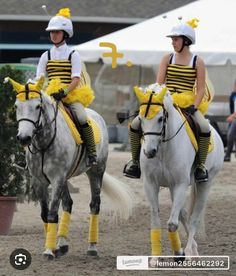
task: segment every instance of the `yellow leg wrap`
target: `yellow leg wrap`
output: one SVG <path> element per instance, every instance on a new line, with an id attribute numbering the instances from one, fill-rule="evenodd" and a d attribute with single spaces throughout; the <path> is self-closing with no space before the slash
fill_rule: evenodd
<path id="1" fill-rule="evenodd" d="M 46 240 L 45 247 L 53 250 L 56 249 L 57 230 L 57 223 L 48 223 L 47 230 Z"/>
<path id="2" fill-rule="evenodd" d="M 151 241 L 152 255 L 155 256 L 160 256 L 162 253 L 161 235 L 161 229 L 151 229 Z"/>
<path id="3" fill-rule="evenodd" d="M 71 214 L 69 212 L 63 211 L 60 221 L 58 231 L 58 236 L 62 237 L 66 237 L 68 236 L 70 220 Z"/>
<path id="4" fill-rule="evenodd" d="M 91 243 L 97 243 L 98 241 L 98 221 L 99 215 L 96 215 L 90 214 L 90 220 L 89 233 L 88 242 Z"/>
<path id="5" fill-rule="evenodd" d="M 181 248 L 181 242 L 180 240 L 178 231 L 174 231 L 176 232 L 168 232 L 168 237 L 170 241 L 172 250 L 175 252 L 179 251 Z"/>
<path id="6" fill-rule="evenodd" d="M 47 228 L 48 224 L 46 223 L 44 223 L 44 231 L 46 237 L 47 235 Z"/>

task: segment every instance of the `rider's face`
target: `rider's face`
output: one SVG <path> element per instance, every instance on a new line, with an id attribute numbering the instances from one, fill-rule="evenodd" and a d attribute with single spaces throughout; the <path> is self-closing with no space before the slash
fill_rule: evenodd
<path id="1" fill-rule="evenodd" d="M 181 50 L 183 43 L 183 38 L 179 36 L 173 36 L 172 39 L 172 45 L 175 51 L 178 52 Z"/>
<path id="2" fill-rule="evenodd" d="M 51 41 L 55 44 L 58 44 L 62 42 L 64 33 L 62 33 L 64 32 L 60 30 L 56 30 L 54 31 L 50 31 L 50 37 Z"/>

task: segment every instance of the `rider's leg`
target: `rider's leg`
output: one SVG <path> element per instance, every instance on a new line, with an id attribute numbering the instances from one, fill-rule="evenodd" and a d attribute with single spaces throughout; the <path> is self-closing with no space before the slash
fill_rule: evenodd
<path id="1" fill-rule="evenodd" d="M 197 159 L 197 165 L 196 169 L 194 173 L 196 181 L 199 182 L 206 182 L 208 179 L 208 172 L 205 166 L 205 162 L 207 157 L 208 149 L 210 141 L 210 127 L 208 122 L 204 117 L 200 111 L 196 111 L 194 115 L 194 117 L 198 123 L 201 131 L 199 137 L 199 147 Z"/>
<path id="2" fill-rule="evenodd" d="M 227 136 L 227 148 L 224 160 L 226 161 L 230 161 L 231 153 L 233 149 L 234 144 L 236 137 L 236 119 L 230 124 Z"/>
<path id="3" fill-rule="evenodd" d="M 126 165 L 123 172 L 125 176 L 133 178 L 140 178 L 141 174 L 140 168 L 139 161 L 141 146 L 140 139 L 141 141 L 142 134 L 140 128 L 140 122 L 138 117 L 136 117 L 132 122 L 130 126 L 129 132 L 131 148 L 131 152 L 132 158 L 131 162 Z"/>
<path id="4" fill-rule="evenodd" d="M 96 147 L 94 136 L 92 128 L 88 123 L 87 115 L 84 107 L 81 103 L 77 102 L 70 105 L 71 109 L 76 113 L 80 126 L 81 134 L 86 147 L 86 149 L 88 153 L 88 160 L 89 164 L 87 165 L 95 165 L 97 164 L 97 160 Z"/>

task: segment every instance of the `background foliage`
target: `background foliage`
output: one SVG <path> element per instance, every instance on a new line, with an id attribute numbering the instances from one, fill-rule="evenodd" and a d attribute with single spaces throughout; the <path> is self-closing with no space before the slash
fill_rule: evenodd
<path id="1" fill-rule="evenodd" d="M 18 196 L 22 197 L 26 190 L 26 174 L 24 170 L 20 170 L 13 165 L 16 164 L 24 167 L 24 152 L 22 147 L 18 144 L 16 140 L 17 130 L 17 125 L 15 115 L 14 103 L 16 98 L 15 93 L 12 88 L 11 84 L 3 84 L 4 78 L 8 76 L 19 82 L 24 82 L 24 76 L 22 72 L 18 70 L 14 69 L 6 65 L 0 69 L 0 196 Z"/>

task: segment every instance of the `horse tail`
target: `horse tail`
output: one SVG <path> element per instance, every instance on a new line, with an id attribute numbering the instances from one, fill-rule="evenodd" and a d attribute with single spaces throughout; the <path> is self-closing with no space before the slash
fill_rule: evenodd
<path id="1" fill-rule="evenodd" d="M 197 185 L 195 180 L 191 186 L 190 199 L 188 211 L 189 217 L 190 217 L 193 211 L 194 205 L 196 201 L 197 193 Z M 204 216 L 205 218 L 205 210 L 206 204 L 204 208 L 202 211 L 200 216 L 199 227 L 198 226 L 200 236 L 205 239 L 206 238 L 205 223 Z"/>
<path id="2" fill-rule="evenodd" d="M 134 196 L 126 184 L 105 172 L 103 178 L 102 189 L 109 198 L 111 201 L 112 206 L 114 211 L 114 214 L 115 218 L 119 218 L 122 220 L 126 220 L 131 216 L 134 205 Z"/>

